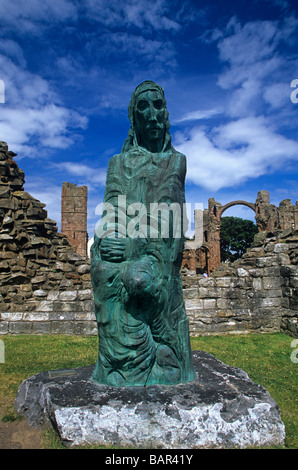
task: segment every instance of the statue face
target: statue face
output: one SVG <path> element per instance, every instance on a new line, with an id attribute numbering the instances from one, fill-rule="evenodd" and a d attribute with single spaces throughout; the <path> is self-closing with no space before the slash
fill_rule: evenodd
<path id="1" fill-rule="evenodd" d="M 161 94 L 156 90 L 149 90 L 142 93 L 137 97 L 134 114 L 134 123 L 139 145 L 140 145 L 152 151 L 152 147 L 157 145 L 162 147 L 166 125 L 166 104 Z"/>

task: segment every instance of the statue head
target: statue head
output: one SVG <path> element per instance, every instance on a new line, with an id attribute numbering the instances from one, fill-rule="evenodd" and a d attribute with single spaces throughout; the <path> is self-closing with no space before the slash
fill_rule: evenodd
<path id="1" fill-rule="evenodd" d="M 132 95 L 128 110 L 128 115 L 131 123 L 131 127 L 129 131 L 128 137 L 123 147 L 122 151 L 127 151 L 133 146 L 140 146 L 152 152 L 158 152 L 165 151 L 171 144 L 171 140 L 169 132 L 170 124 L 168 118 L 168 113 L 163 89 L 153 81 L 145 81 L 136 88 Z"/>

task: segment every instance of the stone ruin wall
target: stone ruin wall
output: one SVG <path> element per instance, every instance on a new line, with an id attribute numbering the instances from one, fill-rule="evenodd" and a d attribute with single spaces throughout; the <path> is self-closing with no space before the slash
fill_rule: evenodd
<path id="1" fill-rule="evenodd" d="M 83 256 L 87 256 L 87 245 L 88 241 L 87 224 L 87 186 L 82 186 L 78 187 L 74 184 L 65 182 L 62 184 L 61 205 L 61 232 L 66 235 L 70 243 L 76 250 L 76 252 Z"/>
<path id="2" fill-rule="evenodd" d="M 6 143 L 0 142 L 0 334 L 44 334 L 97 335 L 97 327 L 94 314 L 94 304 L 90 276 L 90 262 L 88 258 L 79 254 L 64 234 L 59 233 L 56 222 L 48 218 L 44 205 L 24 190 L 24 174 L 13 159 L 15 154 L 9 151 Z M 223 263 L 208 279 L 203 279 L 189 270 L 182 271 L 182 277 L 185 301 L 191 336 L 217 334 L 260 333 L 283 331 L 298 338 L 297 318 L 298 256 L 298 232 L 293 228 L 276 234 L 263 232 L 258 234 L 252 247 L 243 258 L 228 266 Z"/>
<path id="3" fill-rule="evenodd" d="M 0 330 L 1 334 L 96 334 L 90 275 L 90 260 L 79 254 L 64 234 L 59 233 L 56 222 L 48 218 L 45 205 L 24 191 L 24 173 L 13 159 L 15 154 L 9 151 L 6 142 L 0 142 Z"/>
<path id="4" fill-rule="evenodd" d="M 182 267 L 186 267 L 192 271 L 201 271 L 206 270 L 208 274 L 218 268 L 221 262 L 220 245 L 220 238 L 221 218 L 226 210 L 235 205 L 243 205 L 250 208 L 255 214 L 255 219 L 259 232 L 278 232 L 293 228 L 298 229 L 298 201 L 293 206 L 290 199 L 286 199 L 280 202 L 278 207 L 270 203 L 269 191 L 260 190 L 258 193 L 255 203 L 240 200 L 232 201 L 224 205 L 214 200 L 214 198 L 209 198 L 208 203 L 208 208 L 203 211 L 201 217 L 195 213 L 195 225 L 202 225 L 203 238 L 201 243 L 197 243 L 195 234 L 195 240 L 187 240 L 183 256 Z"/>
<path id="5" fill-rule="evenodd" d="M 208 278 L 202 278 L 189 271 L 184 273 L 183 282 L 185 304 L 190 324 L 190 334 L 194 336 L 200 335 L 227 334 L 269 333 L 283 331 L 293 337 L 298 337 L 298 230 L 289 229 L 274 235 L 262 232 L 257 235 L 252 246 L 240 260 L 228 265 L 224 263 Z"/>

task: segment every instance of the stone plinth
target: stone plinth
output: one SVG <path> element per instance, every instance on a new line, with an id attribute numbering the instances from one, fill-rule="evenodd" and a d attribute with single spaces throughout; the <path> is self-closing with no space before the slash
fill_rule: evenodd
<path id="1" fill-rule="evenodd" d="M 31 377 L 21 384 L 15 403 L 17 412 L 26 416 L 29 424 L 34 427 L 53 425 L 65 445 L 70 446 L 89 444 L 112 445 L 120 447 L 182 449 L 207 448 L 244 448 L 252 446 L 260 446 L 283 445 L 285 437 L 285 429 L 280 417 L 277 405 L 266 390 L 258 384 L 253 383 L 244 371 L 228 366 L 205 352 L 195 351 L 193 357 L 197 378 L 189 383 L 172 386 L 124 387 L 118 388 L 95 384 L 90 377 L 94 366 L 69 370 L 44 372 Z"/>

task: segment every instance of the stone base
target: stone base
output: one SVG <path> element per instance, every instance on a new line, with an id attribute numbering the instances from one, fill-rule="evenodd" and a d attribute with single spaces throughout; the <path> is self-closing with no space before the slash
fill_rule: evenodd
<path id="1" fill-rule="evenodd" d="M 88 444 L 111 445 L 122 447 L 161 449 L 227 448 L 244 448 L 252 446 L 264 446 L 283 445 L 285 437 L 285 429 L 280 417 L 277 405 L 266 390 L 258 384 L 253 383 L 244 371 L 228 366 L 205 352 L 197 351 L 192 354 L 197 377 L 193 382 L 171 386 L 156 385 L 145 387 L 110 387 L 96 384 L 91 378 L 94 366 L 66 370 L 43 372 L 27 379 L 20 385 L 15 404 L 17 412 L 26 416 L 28 422 L 32 427 L 53 426 L 66 446 L 72 446 Z"/>

